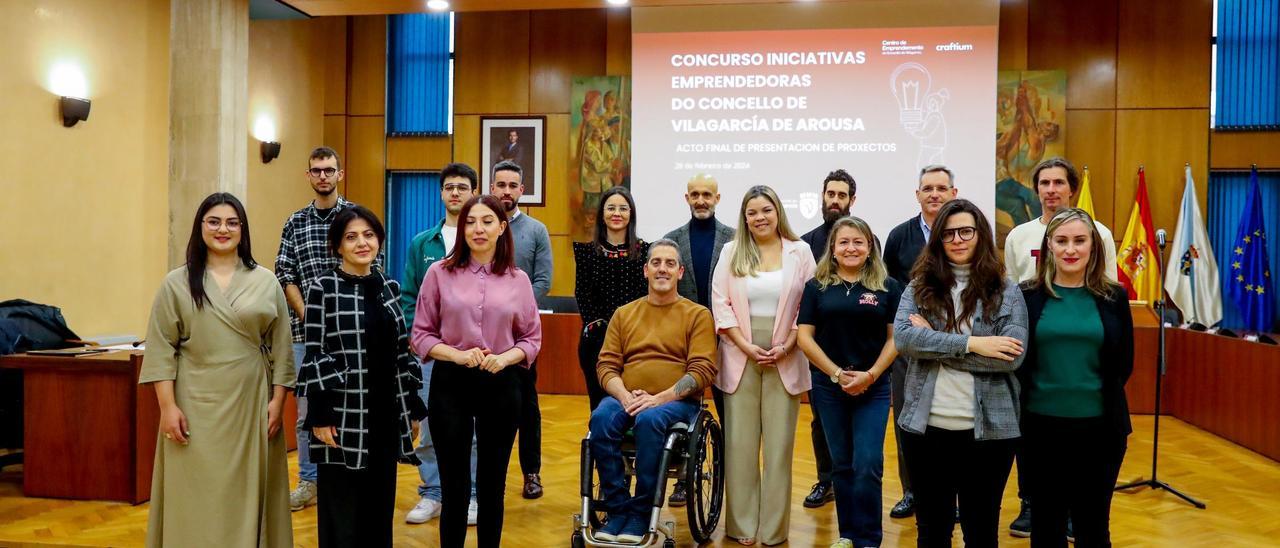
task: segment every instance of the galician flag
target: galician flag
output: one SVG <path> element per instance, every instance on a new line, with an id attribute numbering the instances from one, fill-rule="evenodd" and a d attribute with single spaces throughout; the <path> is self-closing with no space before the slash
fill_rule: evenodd
<path id="1" fill-rule="evenodd" d="M 1209 242 L 1206 228 L 1196 196 L 1195 185 L 1189 164 L 1185 168 L 1185 186 L 1175 234 L 1170 251 L 1170 264 L 1165 276 L 1165 284 L 1171 300 L 1182 311 L 1184 321 L 1198 323 L 1211 327 L 1219 323 L 1223 318 L 1221 289 L 1217 264 Z"/>
<path id="2" fill-rule="evenodd" d="M 1076 207 L 1085 211 L 1091 217 L 1095 216 L 1094 207 L 1090 189 L 1090 176 L 1088 166 L 1084 166 L 1081 184 L 1079 194 L 1077 201 Z"/>
<path id="3" fill-rule="evenodd" d="M 1151 304 L 1160 298 L 1161 284 L 1156 244 L 1149 202 L 1144 169 L 1139 167 L 1139 182 L 1134 204 L 1118 256 L 1119 281 L 1127 288 L 1129 300 L 1143 300 Z"/>

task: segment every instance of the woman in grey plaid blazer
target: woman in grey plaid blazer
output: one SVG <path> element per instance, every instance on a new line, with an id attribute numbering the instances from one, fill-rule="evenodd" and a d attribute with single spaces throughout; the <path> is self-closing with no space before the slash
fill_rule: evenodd
<path id="1" fill-rule="evenodd" d="M 911 473 L 917 506 L 918 547 L 950 547 L 958 500 L 965 547 L 997 547 L 1001 497 L 1011 468 L 1015 441 L 1019 436 L 1019 386 L 1014 374 L 1022 360 L 1027 337 L 1027 311 L 1018 285 L 1007 279 L 992 238 L 992 225 L 973 203 L 962 199 L 949 202 L 941 209 L 922 254 L 913 269 L 911 283 L 902 296 L 894 324 L 894 340 L 900 353 L 908 358 L 903 410 L 897 421 L 904 431 L 902 447 Z"/>
<path id="2" fill-rule="evenodd" d="M 421 386 L 420 368 L 409 355 L 407 327 L 399 303 L 399 285 L 374 265 L 386 233 L 374 214 L 359 205 L 340 211 L 331 226 L 329 236 L 330 251 L 343 259 L 340 267 L 315 279 L 307 290 L 304 329 L 306 356 L 299 374 L 298 394 L 309 398 L 309 409 L 304 425 L 312 429 L 311 457 L 318 466 L 319 507 L 317 517 L 320 547 L 391 546 L 396 480 L 396 462 L 418 465 L 413 441 L 427 410 L 417 393 Z"/>

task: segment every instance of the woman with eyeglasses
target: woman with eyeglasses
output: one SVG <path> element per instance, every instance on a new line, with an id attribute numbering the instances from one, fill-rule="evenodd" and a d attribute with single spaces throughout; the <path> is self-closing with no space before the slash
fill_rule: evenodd
<path id="1" fill-rule="evenodd" d="M 596 367 L 609 320 L 617 308 L 647 294 L 647 283 L 643 271 L 649 244 L 637 238 L 634 200 L 626 187 L 616 186 L 603 192 L 596 216 L 594 240 L 590 242 L 573 242 L 573 248 L 576 270 L 574 294 L 584 326 L 580 336 L 578 351 L 579 364 L 586 382 L 591 411 L 607 396 L 597 379 Z"/>
<path id="2" fill-rule="evenodd" d="M 251 252 L 249 224 L 243 204 L 230 193 L 214 193 L 198 206 L 187 247 L 186 264 L 170 272 L 161 284 L 152 306 L 139 384 L 153 384 L 161 414 L 154 464 L 146 546 L 237 546 L 284 547 L 293 546 L 285 440 L 280 434 L 286 393 L 293 387 L 295 376 L 288 304 L 273 273 L 256 263 Z"/>
<path id="3" fill-rule="evenodd" d="M 1014 447 L 1019 434 L 1019 384 L 1014 373 L 1023 360 L 1029 324 L 1021 290 L 1005 277 L 1005 271 L 994 244 L 991 225 L 980 209 L 968 200 L 958 199 L 945 204 L 938 214 L 924 250 L 912 269 L 911 284 L 904 290 L 894 323 L 894 337 L 898 351 L 908 359 L 903 411 L 898 420 L 904 432 L 903 446 L 912 478 L 917 507 L 918 547 L 950 547 L 958 500 L 964 543 L 966 547 L 993 548 L 998 544 L 999 515 L 1002 495 L 1011 469 Z"/>
<path id="4" fill-rule="evenodd" d="M 1124 386 L 1133 369 L 1132 317 L 1125 288 L 1109 280 L 1101 234 L 1090 215 L 1081 209 L 1067 208 L 1054 215 L 1047 227 L 1036 275 L 1022 286 L 1028 310 L 1030 339 L 1025 361 L 1017 373 L 1022 384 L 1022 428 L 1029 487 L 1036 503 L 1032 518 L 1032 547 L 1066 548 L 1068 515 L 1073 522 L 1076 546 L 1087 547 L 1110 546 L 1109 515 L 1112 494 L 1127 447 L 1127 436 L 1132 432 Z"/>

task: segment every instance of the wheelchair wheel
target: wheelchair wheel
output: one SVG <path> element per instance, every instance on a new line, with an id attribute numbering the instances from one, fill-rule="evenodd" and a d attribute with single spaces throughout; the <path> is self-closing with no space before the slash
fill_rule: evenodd
<path id="1" fill-rule="evenodd" d="M 699 414 L 689 439 L 688 456 L 685 479 L 688 499 L 687 510 L 690 530 L 695 541 L 700 545 L 709 541 L 718 524 L 724 501 L 724 444 L 722 430 L 709 413 L 704 411 Z"/>
<path id="2" fill-rule="evenodd" d="M 571 548 L 585 548 L 585 538 L 581 532 L 575 531 L 571 536 Z"/>

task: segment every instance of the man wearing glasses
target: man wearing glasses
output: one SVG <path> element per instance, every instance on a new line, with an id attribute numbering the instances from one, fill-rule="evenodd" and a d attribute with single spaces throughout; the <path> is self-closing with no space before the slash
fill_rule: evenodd
<path id="1" fill-rule="evenodd" d="M 302 320 L 305 316 L 305 303 L 302 291 L 316 278 L 336 268 L 341 260 L 329 253 L 327 236 L 330 224 L 337 212 L 353 205 L 338 194 L 337 187 L 344 177 L 339 155 L 331 148 L 322 146 L 313 150 L 309 157 L 309 168 L 305 173 L 314 192 L 314 199 L 308 206 L 292 214 L 285 223 L 275 267 L 275 273 L 284 290 L 291 312 L 295 366 L 300 366 L 306 354 L 303 342 Z M 298 420 L 296 428 L 299 468 L 299 484 L 290 494 L 291 510 L 297 511 L 317 503 L 316 478 L 317 472 L 316 465 L 310 462 L 310 430 L 302 426 L 307 411 L 306 398 L 298 397 L 297 402 Z"/>
<path id="2" fill-rule="evenodd" d="M 479 192 L 477 172 L 465 163 L 450 163 L 441 170 L 441 200 L 445 208 L 445 216 L 433 227 L 416 235 L 409 245 L 401 287 L 400 303 L 408 325 L 413 326 L 420 286 L 427 271 L 433 263 L 446 257 L 453 249 L 457 240 L 459 215 L 464 204 Z M 419 469 L 421 482 L 418 489 L 420 500 L 406 515 L 406 522 L 413 524 L 424 523 L 440 515 L 442 495 L 439 467 L 428 423 L 424 420 L 421 424 L 419 444 L 415 451 L 421 462 Z M 434 361 L 422 357 L 422 387 L 419 395 L 424 403 L 428 402 Z M 477 514 L 473 481 L 472 499 L 468 513 L 468 524 L 476 524 Z M 476 454 L 474 437 L 471 462 L 472 477 L 475 478 Z"/>

